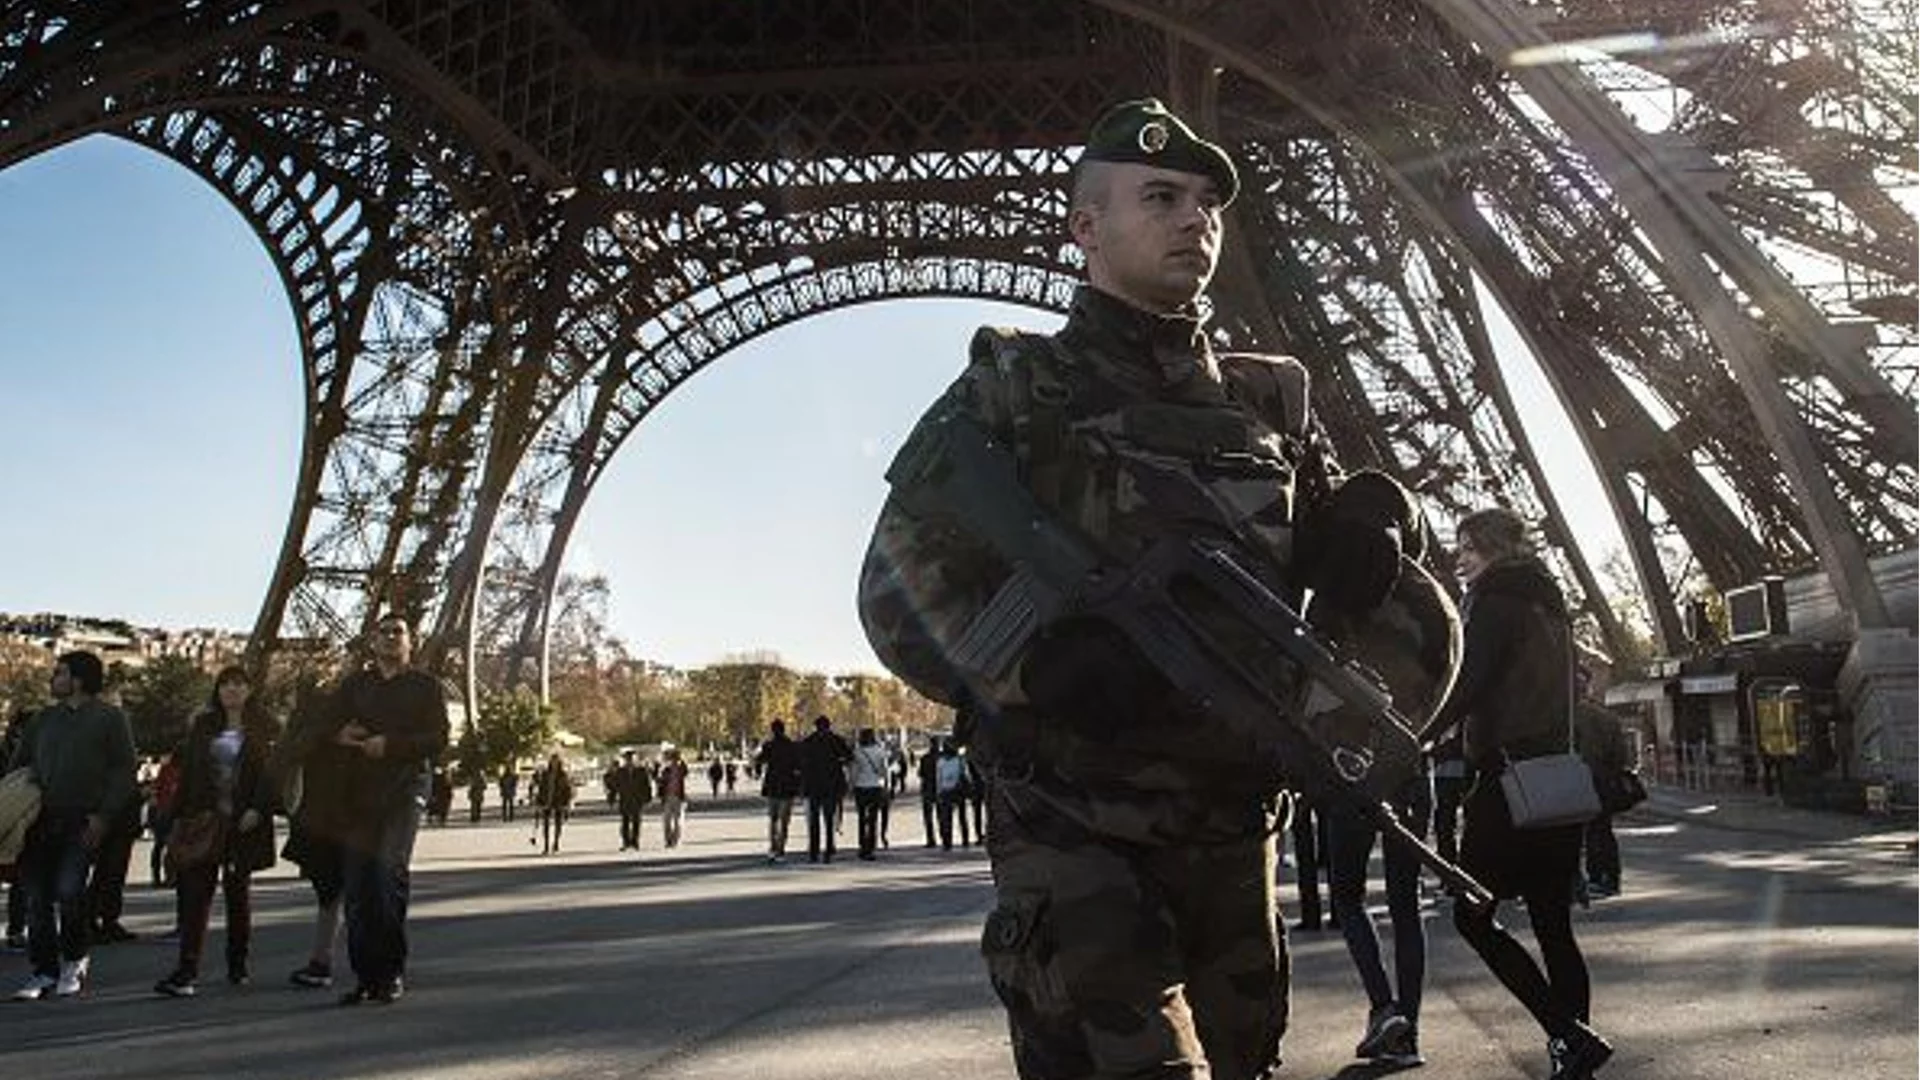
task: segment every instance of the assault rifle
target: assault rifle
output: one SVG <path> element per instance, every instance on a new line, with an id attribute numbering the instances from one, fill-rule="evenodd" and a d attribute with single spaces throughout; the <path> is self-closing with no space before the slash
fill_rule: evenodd
<path id="1" fill-rule="evenodd" d="M 1418 770 L 1419 741 L 1378 680 L 1324 643 L 1302 616 L 1220 545 L 1177 535 L 1161 540 L 1131 566 L 1116 566 L 1093 544 L 1040 505 L 1019 477 L 1015 457 L 969 418 L 953 415 L 924 421 L 887 471 L 894 498 L 912 512 L 949 518 L 993 549 L 1014 571 L 952 648 L 948 659 L 971 683 L 992 685 L 1006 678 L 1040 628 L 1066 616 L 1101 618 L 1124 634 L 1197 715 L 1232 717 L 1239 728 L 1258 732 L 1251 767 L 1311 797 L 1351 802 L 1382 832 L 1410 846 L 1447 886 L 1472 903 L 1490 905 L 1494 900 L 1474 878 L 1433 851 L 1395 816 L 1386 800 Z"/>

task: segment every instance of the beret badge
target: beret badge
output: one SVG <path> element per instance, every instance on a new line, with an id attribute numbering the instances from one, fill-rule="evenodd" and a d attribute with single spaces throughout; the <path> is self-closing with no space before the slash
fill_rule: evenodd
<path id="1" fill-rule="evenodd" d="M 1149 154 L 1156 154 L 1164 150 L 1170 139 L 1168 127 L 1162 121 L 1154 120 L 1142 125 L 1137 135 L 1137 142 L 1141 150 Z"/>

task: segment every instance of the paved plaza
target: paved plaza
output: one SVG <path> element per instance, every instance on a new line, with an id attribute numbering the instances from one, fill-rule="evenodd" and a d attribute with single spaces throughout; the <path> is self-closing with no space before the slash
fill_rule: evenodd
<path id="1" fill-rule="evenodd" d="M 143 939 L 95 950 L 94 985 L 82 1000 L 0 1005 L 0 1047 L 10 1074 L 42 1080 L 169 1076 L 434 1078 L 633 1077 L 651 1080 L 924 1080 L 1012 1078 L 1003 1021 L 976 956 L 978 929 L 991 901 L 987 863 L 977 848 L 945 854 L 923 847 L 916 797 L 897 802 L 890 849 L 876 862 L 767 865 L 758 800 L 697 802 L 680 849 L 661 851 L 657 820 L 649 818 L 640 857 L 618 851 L 616 819 L 592 807 L 570 826 L 562 854 L 541 857 L 526 822 L 424 830 L 417 858 L 410 994 L 395 1007 L 337 1008 L 332 994 L 291 988 L 284 975 L 302 961 L 312 913 L 308 891 L 281 866 L 259 881 L 254 985 L 232 989 L 214 975 L 194 1000 L 159 1000 L 149 987 L 170 965 L 170 893 L 145 886 L 145 845 L 138 849 L 128 923 Z M 1658 792 L 1655 804 L 1622 826 L 1627 892 L 1576 916 L 1594 972 L 1596 1021 L 1619 1047 L 1607 1080 L 1828 1080 L 1832 1077 L 1904 1078 L 1916 1075 L 1916 900 L 1912 830 L 1879 830 L 1853 819 L 1781 811 L 1758 803 L 1716 803 Z M 1486 975 L 1437 908 L 1429 924 L 1432 960 L 1422 1026 L 1429 1080 L 1505 1080 L 1546 1075 L 1544 1043 L 1521 1009 Z M 1351 1058 L 1365 1003 L 1338 933 L 1296 933 L 1293 1020 L 1282 1078 L 1340 1080 L 1381 1074 Z M 0 978 L 11 984 L 26 973 L 22 956 L 0 958 Z M 1290 877 L 1280 887 L 1290 915 L 1295 895 Z"/>

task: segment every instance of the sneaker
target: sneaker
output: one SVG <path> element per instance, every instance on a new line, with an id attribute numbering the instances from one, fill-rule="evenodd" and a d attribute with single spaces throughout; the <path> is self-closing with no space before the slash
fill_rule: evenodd
<path id="1" fill-rule="evenodd" d="M 404 982 L 401 978 L 397 977 L 390 982 L 371 988 L 367 995 L 367 1000 L 377 1004 L 390 1005 L 398 1002 L 405 994 Z"/>
<path id="2" fill-rule="evenodd" d="M 306 965 L 290 974 L 289 981 L 295 986 L 313 989 L 324 989 L 333 985 L 329 966 L 310 961 Z"/>
<path id="3" fill-rule="evenodd" d="M 58 980 L 52 976 L 36 973 L 30 977 L 14 991 L 10 998 L 15 1001 L 31 1001 L 43 999 L 51 995 L 57 986 Z"/>
<path id="4" fill-rule="evenodd" d="M 250 968 L 245 962 L 229 963 L 227 974 L 227 982 L 233 986 L 244 986 L 250 983 Z"/>
<path id="5" fill-rule="evenodd" d="M 184 972 L 175 971 L 154 984 L 155 993 L 165 997 L 183 998 L 195 996 L 197 991 L 195 980 Z"/>
<path id="6" fill-rule="evenodd" d="M 1401 1037 L 1411 1028 L 1406 1018 L 1399 1013 L 1392 1004 L 1388 1003 L 1373 1007 L 1370 1011 L 1366 1029 L 1354 1052 L 1357 1058 L 1372 1059 L 1381 1057 L 1392 1041 Z"/>
<path id="7" fill-rule="evenodd" d="M 95 934 L 95 940 L 103 943 L 112 944 L 128 942 L 136 940 L 139 936 L 117 921 L 111 921 L 100 924 Z"/>
<path id="8" fill-rule="evenodd" d="M 54 994 L 59 997 L 70 997 L 79 994 L 88 977 L 90 966 L 90 958 L 84 957 L 78 960 L 62 962 Z"/>
<path id="9" fill-rule="evenodd" d="M 1374 1056 L 1372 1060 L 1377 1063 L 1399 1069 L 1419 1067 L 1426 1063 L 1418 1048 L 1417 1030 L 1409 1022 L 1397 1035 L 1387 1040 L 1380 1053 Z"/>
<path id="10" fill-rule="evenodd" d="M 1612 1047 L 1607 1041 L 1585 1025 L 1576 1022 L 1574 1029 L 1568 1036 L 1552 1038 L 1549 1042 L 1549 1056 L 1553 1067 L 1549 1080 L 1591 1080 L 1594 1074 L 1612 1055 Z"/>

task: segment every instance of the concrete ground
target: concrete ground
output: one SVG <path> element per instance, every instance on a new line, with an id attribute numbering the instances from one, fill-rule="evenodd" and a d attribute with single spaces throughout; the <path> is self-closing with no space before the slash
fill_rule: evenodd
<path id="1" fill-rule="evenodd" d="M 172 963 L 170 893 L 145 885 L 145 845 L 137 850 L 127 922 L 142 940 L 96 949 L 93 986 L 79 1000 L 0 1005 L 0 1054 L 9 1074 L 40 1079 L 162 1076 L 440 1078 L 596 1077 L 863 1080 L 1012 1077 L 1004 1023 L 976 956 L 980 922 L 991 905 L 986 859 L 976 848 L 946 854 L 922 847 L 916 797 L 897 802 L 892 846 L 878 862 L 767 865 L 757 800 L 697 800 L 682 847 L 661 851 L 657 819 L 648 819 L 641 855 L 619 852 L 614 818 L 593 806 L 570 826 L 560 855 L 540 856 L 527 822 L 425 829 L 417 852 L 410 995 L 395 1007 L 337 1008 L 331 994 L 293 989 L 283 978 L 304 959 L 312 912 L 309 892 L 281 866 L 257 882 L 256 982 L 240 989 L 223 984 L 218 908 L 202 994 L 186 1002 L 156 998 L 149 987 Z M 1916 895 L 1914 830 L 1778 808 L 1760 800 L 1699 799 L 1662 789 L 1619 827 L 1627 868 L 1625 893 L 1576 916 L 1594 974 L 1595 1021 L 1618 1046 L 1608 1080 L 1815 1080 L 1916 1076 Z M 1470 954 L 1438 907 L 1429 916 L 1430 963 L 1422 1027 L 1427 1066 L 1412 1075 L 1444 1080 L 1544 1077 L 1548 1068 L 1540 1032 Z M 1366 1006 L 1338 933 L 1294 934 L 1295 990 L 1283 1077 L 1351 1080 L 1380 1072 L 1351 1058 Z M 24 957 L 0 956 L 0 988 L 25 977 Z M 1279 887 L 1291 920 L 1294 887 Z"/>

